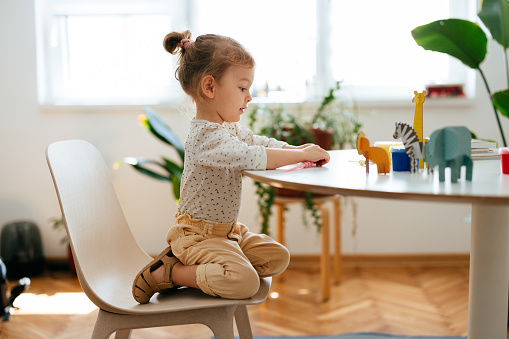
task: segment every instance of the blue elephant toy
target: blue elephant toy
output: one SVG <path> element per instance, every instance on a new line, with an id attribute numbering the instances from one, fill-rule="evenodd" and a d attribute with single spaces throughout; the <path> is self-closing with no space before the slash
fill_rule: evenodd
<path id="1" fill-rule="evenodd" d="M 466 180 L 471 181 L 472 177 L 473 164 L 471 157 L 471 134 L 468 128 L 461 126 L 447 127 L 435 131 L 431 134 L 430 139 L 426 144 L 424 150 L 424 157 L 427 164 L 431 169 L 438 165 L 439 167 L 439 182 L 445 182 L 445 167 L 451 167 L 451 182 L 456 183 L 461 171 L 461 166 L 466 166 Z"/>

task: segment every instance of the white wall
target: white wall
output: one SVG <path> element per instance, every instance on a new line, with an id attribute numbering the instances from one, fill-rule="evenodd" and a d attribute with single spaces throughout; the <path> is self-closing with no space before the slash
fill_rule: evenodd
<path id="1" fill-rule="evenodd" d="M 83 139 L 91 142 L 100 150 L 108 165 L 125 156 L 142 156 L 156 158 L 161 155 L 176 156 L 137 124 L 137 115 L 143 112 L 141 108 L 118 109 L 114 110 L 82 109 L 43 110 L 37 105 L 36 89 L 34 7 L 31 0 L 0 0 L 0 226 L 14 220 L 26 219 L 35 221 L 41 229 L 45 254 L 51 257 L 65 256 L 65 249 L 58 243 L 61 236 L 51 229 L 48 219 L 59 215 L 59 206 L 45 159 L 45 149 L 51 142 L 67 139 Z M 357 198 L 357 236 L 352 236 L 353 220 L 351 204 L 344 208 L 342 236 L 344 252 L 361 254 L 422 253 L 456 253 L 469 251 L 469 224 L 463 220 L 469 215 L 469 205 L 439 204 Z M 127 166 L 110 171 L 122 205 L 135 235 L 147 252 L 154 254 L 165 246 L 165 233 L 172 223 L 176 207 L 173 202 L 169 186 L 141 175 Z M 447 107 L 425 102 L 424 132 L 427 136 L 437 127 L 462 124 L 476 131 L 479 136 L 500 139 L 491 108 L 483 85 L 479 81 L 476 100 L 470 105 L 462 107 Z M 396 107 L 366 107 L 361 119 L 366 133 L 371 140 L 391 140 L 395 121 L 413 121 L 413 106 L 410 92 L 408 105 Z M 287 245 L 294 254 L 318 253 L 320 246 L 319 237 L 311 225 L 306 228 L 302 223 L 300 208 L 295 205 L 287 215 Z M 494 45 L 484 66 L 493 90 L 506 88 L 499 45 Z M 246 178 L 241 219 L 255 230 L 259 227 L 254 189 L 251 180 Z M 168 107 L 156 109 L 184 140 L 188 124 L 188 117 Z M 505 130 L 509 131 L 507 118 L 502 118 Z"/>

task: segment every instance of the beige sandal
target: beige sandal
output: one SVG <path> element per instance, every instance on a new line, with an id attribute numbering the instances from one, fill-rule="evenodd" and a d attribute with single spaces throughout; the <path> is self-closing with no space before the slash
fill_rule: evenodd
<path id="1" fill-rule="evenodd" d="M 168 247 L 160 254 L 140 271 L 134 280 L 132 291 L 133 296 L 136 301 L 142 304 L 148 303 L 150 299 L 156 292 L 160 293 L 172 288 L 176 287 L 171 280 L 171 272 L 174 265 L 180 261 L 171 253 L 171 247 Z M 152 276 L 151 272 L 158 268 L 164 264 L 164 281 L 161 283 L 157 283 Z"/>

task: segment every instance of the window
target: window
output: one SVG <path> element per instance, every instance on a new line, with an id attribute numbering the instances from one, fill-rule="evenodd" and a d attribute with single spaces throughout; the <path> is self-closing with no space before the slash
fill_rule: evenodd
<path id="1" fill-rule="evenodd" d="M 274 102 L 301 102 L 307 99 L 316 74 L 316 47 L 317 36 L 316 25 L 317 19 L 316 2 L 307 0 L 259 0 L 246 6 L 246 1 L 224 0 L 196 0 L 192 11 L 195 15 L 195 30 L 197 35 L 213 32 L 218 34 L 230 36 L 238 41 L 251 52 L 256 62 L 255 82 L 252 87 L 252 94 L 257 101 Z M 228 8 L 224 17 L 219 19 L 214 15 L 209 14 Z"/>
<path id="2" fill-rule="evenodd" d="M 234 0 L 37 0 L 39 100 L 42 104 L 64 105 L 89 104 L 166 104 L 183 97 L 183 93 L 174 77 L 176 59 L 162 49 L 162 39 L 169 31 L 190 29 L 194 36 L 211 32 L 230 36 L 236 39 L 252 52 L 257 64 L 252 93 L 257 102 L 303 102 L 321 97 L 336 81 L 340 81 L 356 100 L 407 100 L 410 92 L 422 89 L 429 83 L 455 83 L 468 84 L 471 74 L 466 68 L 448 56 L 423 50 L 413 41 L 410 32 L 414 27 L 442 18 L 455 17 L 471 19 L 474 12 L 472 1 L 456 0 L 429 0 L 425 2 L 413 0 L 314 0 L 259 0 L 255 2 Z"/>
<path id="3" fill-rule="evenodd" d="M 394 100 L 411 97 L 414 90 L 424 90 L 426 84 L 467 84 L 469 73 L 466 67 L 459 61 L 444 54 L 424 50 L 416 44 L 411 35 L 411 30 L 416 27 L 437 20 L 451 17 L 468 19 L 473 10 L 468 8 L 469 1 L 460 1 L 429 0 L 425 2 L 404 0 L 363 0 L 361 1 L 331 1 L 330 10 L 332 20 L 331 39 L 332 52 L 331 67 L 333 80 L 343 80 L 343 86 L 350 90 L 354 97 L 367 98 L 374 100 Z"/>
<path id="4" fill-rule="evenodd" d="M 36 10 L 40 16 L 38 45 L 39 101 L 44 104 L 66 105 L 93 104 L 156 104 L 164 100 L 169 101 L 175 99 L 182 91 L 176 82 L 172 81 L 174 64 L 162 47 L 163 37 L 176 25 L 183 25 L 178 16 L 170 15 L 172 8 L 185 13 L 184 2 L 156 0 L 147 1 L 139 0 L 86 0 L 49 0 L 45 3 L 36 1 L 39 6 Z"/>

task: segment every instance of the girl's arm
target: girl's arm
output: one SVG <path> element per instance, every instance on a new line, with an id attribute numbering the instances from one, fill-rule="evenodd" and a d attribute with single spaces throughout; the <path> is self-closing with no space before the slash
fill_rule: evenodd
<path id="1" fill-rule="evenodd" d="M 306 161 L 317 162 L 322 160 L 324 165 L 330 161 L 330 155 L 324 150 L 318 146 L 313 144 L 307 144 L 300 146 L 293 146 L 287 145 L 282 148 L 266 148 L 267 158 L 267 164 L 266 169 L 274 169 L 283 166 Z"/>
<path id="2" fill-rule="evenodd" d="M 292 145 L 288 144 L 284 146 L 283 147 L 283 148 L 292 149 L 302 149 L 309 146 L 314 145 L 310 143 L 306 144 L 305 144 L 297 146 Z"/>

